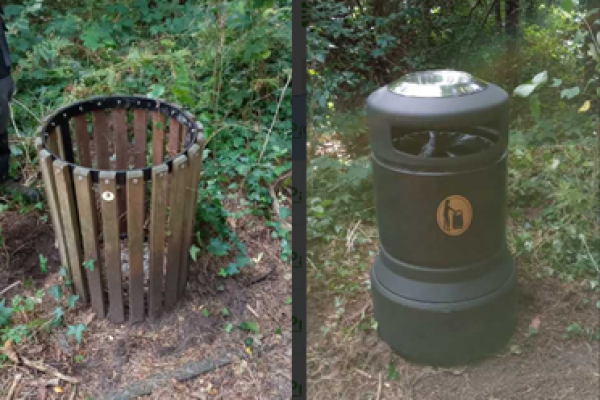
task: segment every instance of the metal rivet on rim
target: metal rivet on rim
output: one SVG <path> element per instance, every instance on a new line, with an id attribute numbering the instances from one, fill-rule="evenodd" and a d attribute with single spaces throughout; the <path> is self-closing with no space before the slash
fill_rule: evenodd
<path id="1" fill-rule="evenodd" d="M 81 177 L 80 175 L 78 178 L 79 181 L 82 181 L 83 179 L 82 175 Z"/>
<path id="2" fill-rule="evenodd" d="M 103 103 L 100 102 L 98 102 L 97 105 L 99 106 Z"/>
<path id="3" fill-rule="evenodd" d="M 164 175 L 166 174 L 162 173 L 158 176 L 163 177 L 164 177 Z"/>
<path id="4" fill-rule="evenodd" d="M 67 117 L 67 114 L 65 113 L 63 113 L 63 117 Z"/>
<path id="5" fill-rule="evenodd" d="M 137 101 L 137 104 L 140 105 L 142 103 L 139 101 Z"/>
<path id="6" fill-rule="evenodd" d="M 81 105 L 79 108 L 80 111 L 83 111 L 83 107 Z"/>
<path id="7" fill-rule="evenodd" d="M 51 125 L 54 126 L 57 124 L 54 122 L 52 122 Z"/>
<path id="8" fill-rule="evenodd" d="M 183 169 L 185 168 L 185 165 L 181 165 L 180 168 Z"/>
<path id="9" fill-rule="evenodd" d="M 138 184 L 138 179 L 134 179 L 133 182 L 134 184 Z"/>
<path id="10" fill-rule="evenodd" d="M 107 178 L 105 181 L 105 184 L 109 184 L 110 182 L 109 178 L 108 180 Z"/>

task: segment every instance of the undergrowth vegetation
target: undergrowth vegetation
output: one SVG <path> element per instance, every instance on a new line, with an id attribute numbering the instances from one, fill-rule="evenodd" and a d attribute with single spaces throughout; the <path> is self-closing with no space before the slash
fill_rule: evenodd
<path id="1" fill-rule="evenodd" d="M 521 1 L 522 8 L 536 3 L 534 11 L 528 9 L 521 14 L 518 55 L 508 74 L 505 62 L 509 38 L 494 22 L 492 9 L 474 1 L 439 5 L 423 12 L 423 4 L 410 1 L 403 5 L 382 1 L 366 1 L 352 7 L 345 2 L 319 3 L 309 32 L 310 120 L 308 227 L 309 241 L 310 275 L 326 283 L 337 281 L 340 266 L 351 263 L 352 244 L 367 243 L 371 253 L 376 247 L 377 240 L 364 101 L 371 91 L 406 73 L 426 69 L 460 69 L 500 85 L 511 95 L 511 126 L 509 150 L 508 242 L 520 265 L 541 276 L 557 275 L 567 280 L 585 280 L 597 288 L 600 257 L 598 191 L 599 169 L 598 90 L 600 35 L 596 35 L 600 21 L 586 21 L 596 10 L 585 9 L 583 2 L 564 1 L 560 4 Z M 340 260 L 330 259 L 331 243 L 350 245 Z M 342 269 L 346 275 L 363 274 L 357 263 Z M 379 6 L 395 9 L 389 17 L 382 17 Z M 356 282 L 347 278 L 348 288 Z"/>
<path id="2" fill-rule="evenodd" d="M 4 5 L 8 42 L 11 49 L 16 90 L 11 106 L 12 115 L 9 130 L 11 149 L 11 175 L 30 185 L 39 185 L 34 143 L 36 132 L 44 117 L 60 107 L 91 96 L 118 94 L 141 94 L 179 104 L 204 124 L 206 137 L 205 160 L 197 206 L 197 228 L 190 254 L 195 261 L 201 251 L 222 260 L 219 276 L 231 277 L 253 262 L 244 243 L 235 235 L 235 219 L 251 214 L 265 221 L 273 237 L 281 240 L 280 256 L 285 262 L 291 255 L 289 219 L 291 213 L 286 200 L 291 178 L 291 3 L 284 1 L 167 1 L 137 0 L 92 2 L 76 0 L 53 2 L 45 0 L 27 0 Z M 0 344 L 17 343 L 59 326 L 68 329 L 67 336 L 80 343 L 87 323 L 69 311 L 76 307 L 77 296 L 69 296 L 67 272 L 61 268 L 61 282 L 47 291 L 31 289 L 31 296 L 18 296 L 0 301 Z M 1 197 L 0 213 L 10 210 L 26 213 L 39 210 L 44 220 L 48 220 L 43 200 L 31 205 L 17 193 Z M 38 305 L 53 300 L 56 304 L 53 314 Z M 5 248 L 0 225 L 0 251 Z M 40 269 L 46 257 L 40 253 Z"/>
<path id="3" fill-rule="evenodd" d="M 237 255 L 235 261 L 222 266 L 220 273 L 223 277 L 233 275 L 250 263 L 245 247 L 227 222 L 228 218 L 237 218 L 249 213 L 268 219 L 274 237 L 281 238 L 283 260 L 290 256 L 289 232 L 281 220 L 290 216 L 289 208 L 281 207 L 279 216 L 272 215 L 272 186 L 287 187 L 291 182 L 291 142 L 289 133 L 291 128 L 291 5 L 284 1 L 164 1 L 140 0 L 87 2 L 74 0 L 54 3 L 43 0 L 29 0 L 5 6 L 8 41 L 12 50 L 13 74 L 17 88 L 12 104 L 13 120 L 11 134 L 12 176 L 36 174 L 33 138 L 42 118 L 59 107 L 89 96 L 116 94 L 142 94 L 180 104 L 204 123 L 207 143 L 204 155 L 206 159 L 198 202 L 198 228 L 192 252 L 194 258 L 200 249 L 216 256 Z M 240 203 L 231 215 L 224 206 L 229 201 Z"/>

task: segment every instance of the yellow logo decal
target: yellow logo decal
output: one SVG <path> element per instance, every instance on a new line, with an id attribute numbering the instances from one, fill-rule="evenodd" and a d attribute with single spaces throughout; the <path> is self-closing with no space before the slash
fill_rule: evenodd
<path id="1" fill-rule="evenodd" d="M 470 226 L 472 219 L 472 208 L 470 202 L 465 197 L 457 195 L 452 195 L 443 200 L 440 204 L 437 210 L 437 218 L 438 224 L 441 230 L 448 235 L 453 236 L 457 236 L 463 234 Z"/>

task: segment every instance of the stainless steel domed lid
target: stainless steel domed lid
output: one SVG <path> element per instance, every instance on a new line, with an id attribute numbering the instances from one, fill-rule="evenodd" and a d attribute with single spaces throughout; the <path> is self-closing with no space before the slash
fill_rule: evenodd
<path id="1" fill-rule="evenodd" d="M 449 70 L 432 70 L 412 73 L 408 74 L 389 84 L 388 89 L 393 93 L 408 97 L 431 98 L 440 98 L 455 97 L 477 93 L 487 89 L 487 83 L 474 77 L 468 73 L 464 72 Z"/>

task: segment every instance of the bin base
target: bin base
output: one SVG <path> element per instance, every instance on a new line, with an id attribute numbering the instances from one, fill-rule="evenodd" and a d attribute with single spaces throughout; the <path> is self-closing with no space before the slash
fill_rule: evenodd
<path id="1" fill-rule="evenodd" d="M 509 268 L 511 272 L 507 281 L 499 283 L 498 288 L 487 295 L 464 301 L 452 302 L 435 302 L 417 301 L 403 297 L 383 286 L 378 279 L 378 271 L 387 267 L 381 262 L 381 257 L 377 257 L 370 274 L 375 318 L 378 322 L 378 334 L 394 350 L 407 360 L 430 365 L 449 366 L 467 363 L 491 355 L 502 348 L 510 339 L 515 329 L 517 309 L 517 289 L 514 263 L 511 257 L 509 263 L 498 268 Z M 470 282 L 450 282 L 446 285 L 456 285 L 458 293 L 463 293 Z M 416 280 L 413 285 L 420 285 Z"/>

